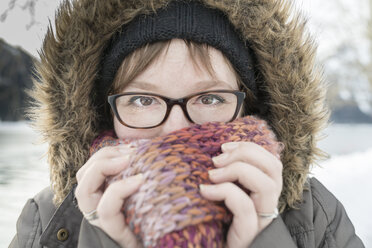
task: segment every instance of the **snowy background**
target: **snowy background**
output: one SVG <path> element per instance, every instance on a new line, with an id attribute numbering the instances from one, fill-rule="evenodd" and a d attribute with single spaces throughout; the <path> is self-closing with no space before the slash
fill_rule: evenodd
<path id="1" fill-rule="evenodd" d="M 359 0 L 355 1 L 347 0 L 293 0 L 297 9 L 303 12 L 307 17 L 310 30 L 319 45 L 318 59 L 324 66 L 325 73 L 333 85 L 335 90 L 328 97 L 342 100 L 355 102 L 363 112 L 372 114 L 371 84 L 372 80 L 371 43 L 372 37 L 371 6 L 369 0 Z M 341 200 L 356 228 L 357 233 L 362 239 L 367 247 L 372 247 L 372 194 L 372 125 L 348 125 L 332 124 L 325 132 L 326 138 L 319 143 L 320 147 L 330 154 L 330 159 L 321 162 L 320 167 L 314 168 L 313 173 L 332 192 Z M 46 147 L 42 145 L 37 145 L 37 135 L 30 130 L 25 123 L 0 123 L 0 196 L 0 212 L 9 217 L 0 219 L 0 247 L 6 247 L 15 233 L 15 222 L 26 200 L 48 184 L 48 173 L 44 155 Z M 59 1 L 43 0 L 0 0 L 0 37 L 12 45 L 20 46 L 34 56 L 38 57 L 37 51 L 40 47 L 47 27 L 48 18 L 53 19 L 54 13 Z M 14 135 L 18 135 L 19 139 L 14 139 Z"/>

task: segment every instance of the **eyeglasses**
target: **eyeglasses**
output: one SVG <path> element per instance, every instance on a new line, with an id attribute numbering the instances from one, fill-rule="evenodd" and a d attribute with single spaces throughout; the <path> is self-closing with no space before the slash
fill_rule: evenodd
<path id="1" fill-rule="evenodd" d="M 190 122 L 198 124 L 215 121 L 222 122 L 228 122 L 233 120 L 237 117 L 245 96 L 245 92 L 225 90 L 214 90 L 201 92 L 187 96 L 183 98 L 174 99 L 159 95 L 150 93 L 132 92 L 108 96 L 108 101 L 114 114 L 121 124 L 131 128 L 144 129 L 153 128 L 159 126 L 165 122 L 168 117 L 171 110 L 174 105 L 179 105 L 183 111 L 186 117 Z"/>

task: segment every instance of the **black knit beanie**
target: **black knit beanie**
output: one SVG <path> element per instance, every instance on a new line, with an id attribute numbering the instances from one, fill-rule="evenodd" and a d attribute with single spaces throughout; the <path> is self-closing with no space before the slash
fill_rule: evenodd
<path id="1" fill-rule="evenodd" d="M 138 48 L 148 43 L 170 40 L 176 38 L 188 40 L 199 43 L 205 43 L 221 51 L 231 62 L 244 83 L 255 95 L 256 91 L 256 86 L 254 73 L 253 52 L 239 37 L 231 23 L 229 22 L 224 13 L 216 9 L 209 8 L 195 1 L 183 1 L 177 0 L 170 3 L 164 8 L 151 15 L 142 15 L 138 16 L 128 24 L 123 26 L 121 30 L 112 39 L 109 45 L 105 50 L 99 80 L 98 87 L 99 93 L 107 93 L 124 58 Z"/>

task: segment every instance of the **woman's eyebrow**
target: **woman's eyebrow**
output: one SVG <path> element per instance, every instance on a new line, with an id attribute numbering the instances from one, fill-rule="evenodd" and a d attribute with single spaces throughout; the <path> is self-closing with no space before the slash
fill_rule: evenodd
<path id="1" fill-rule="evenodd" d="M 148 90 L 153 91 L 159 89 L 159 88 L 156 84 L 152 84 L 147 82 L 141 81 L 135 81 L 131 83 L 127 86 L 130 87 L 131 87 L 144 90 Z"/>
<path id="2" fill-rule="evenodd" d="M 196 83 L 194 89 L 197 90 L 206 90 L 213 87 L 227 87 L 233 90 L 235 89 L 229 84 L 223 81 L 219 80 L 209 80 L 207 81 L 200 81 Z M 158 85 L 150 83 L 143 81 L 134 81 L 127 86 L 129 87 L 143 90 L 154 91 L 159 90 L 160 87 Z"/>
<path id="3" fill-rule="evenodd" d="M 210 81 L 201 81 L 196 84 L 198 86 L 195 88 L 203 90 L 214 87 L 227 87 L 233 90 L 235 89 L 229 84 L 223 81 L 219 80 L 212 80 Z"/>

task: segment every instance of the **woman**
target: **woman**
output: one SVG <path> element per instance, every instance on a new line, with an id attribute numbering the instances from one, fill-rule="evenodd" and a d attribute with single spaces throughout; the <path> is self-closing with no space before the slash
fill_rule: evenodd
<path id="1" fill-rule="evenodd" d="M 139 1 L 102 1 L 82 0 L 63 3 L 57 17 L 55 35 L 50 30 L 46 37 L 38 70 L 40 77 L 33 94 L 38 103 L 34 111 L 34 118 L 49 145 L 48 157 L 51 170 L 52 185 L 27 203 L 17 224 L 17 234 L 10 247 L 139 247 L 143 245 L 125 223 L 121 208 L 126 199 L 136 191 L 143 182 L 143 175 L 139 174 L 113 183 L 103 192 L 102 187 L 107 177 L 115 175 L 127 167 L 133 150 L 128 146 L 108 147 L 100 150 L 89 158 L 89 148 L 95 138 L 104 131 L 113 128 L 118 138 L 151 138 L 161 136 L 182 128 L 211 121 L 227 122 L 244 115 L 255 115 L 267 121 L 285 147 L 280 160 L 255 144 L 247 142 L 225 143 L 222 148 L 223 154 L 212 159 L 216 168 L 210 172 L 209 176 L 214 185 L 200 185 L 200 194 L 208 200 L 224 201 L 234 217 L 227 233 L 226 242 L 227 247 L 363 247 L 341 204 L 315 179 L 308 179 L 309 168 L 322 153 L 316 146 L 317 134 L 326 122 L 327 112 L 324 106 L 324 86 L 319 71 L 314 65 L 314 49 L 310 39 L 306 38 L 300 18 L 290 18 L 289 4 L 279 1 Z M 224 109 L 204 107 L 209 105 L 220 106 L 222 96 L 233 100 L 238 91 L 245 92 L 246 96 L 243 108 L 233 101 L 229 108 Z M 164 106 L 158 111 L 142 112 L 143 106 Z M 107 95 L 113 110 L 108 110 Z M 196 105 L 182 104 L 186 100 Z"/>

